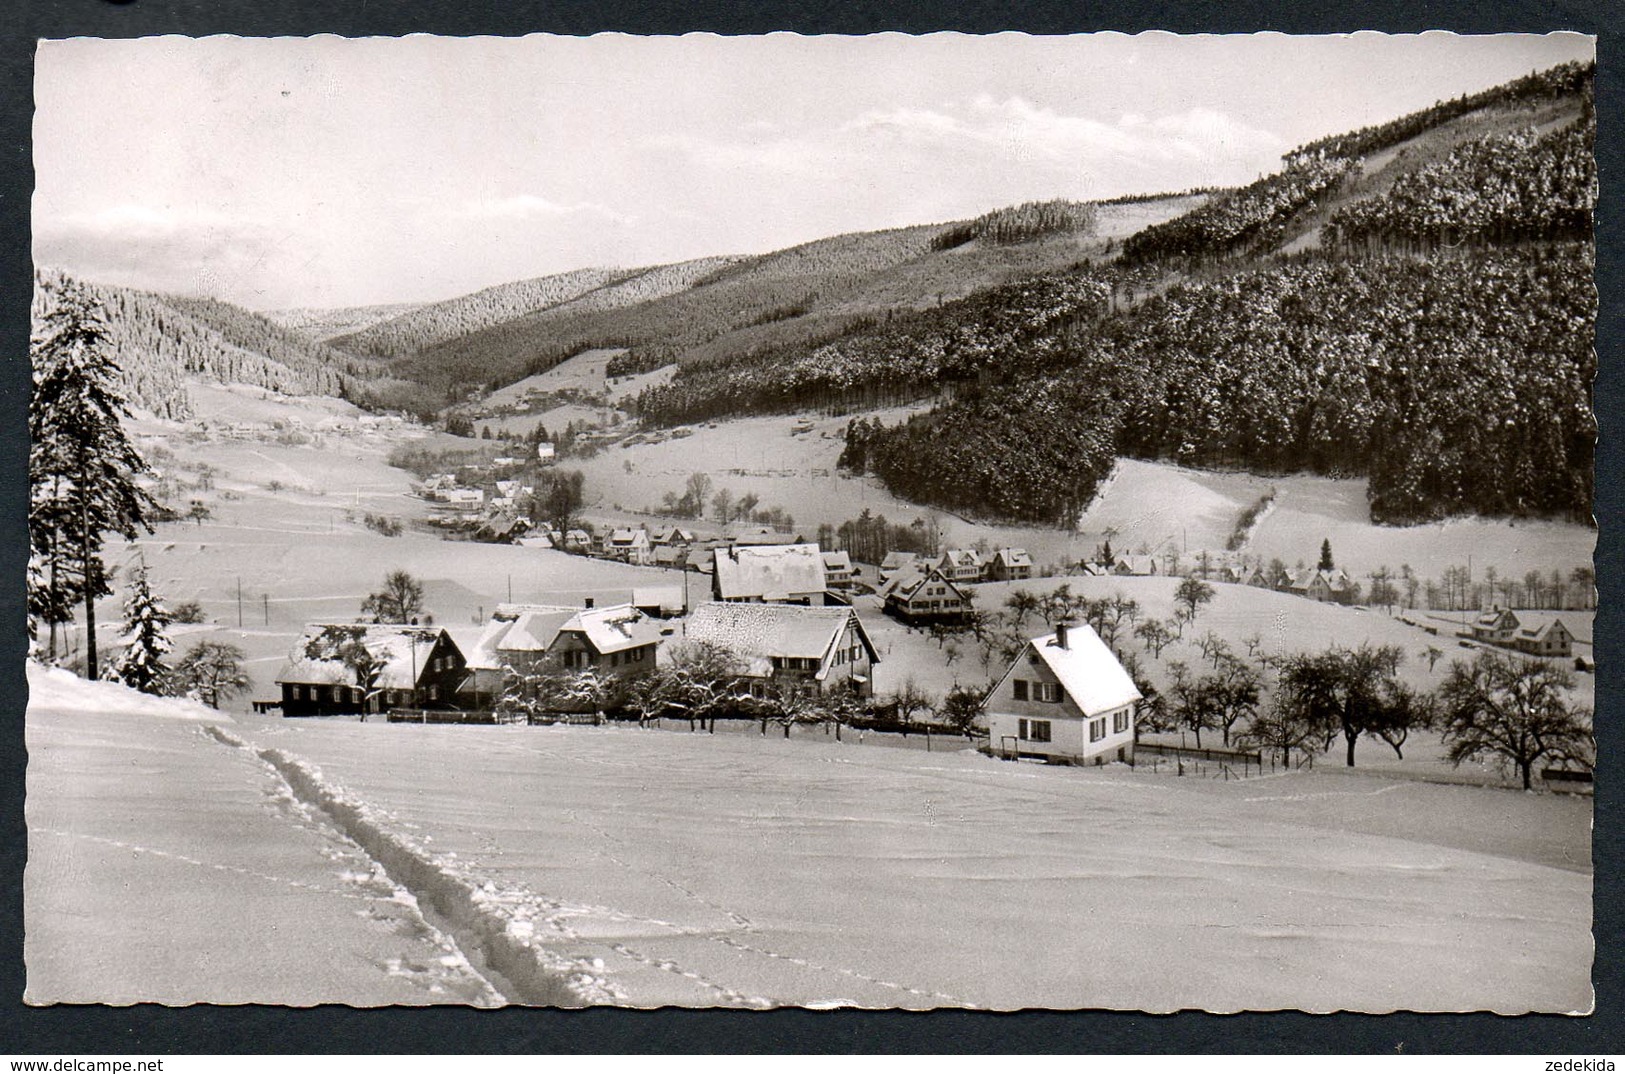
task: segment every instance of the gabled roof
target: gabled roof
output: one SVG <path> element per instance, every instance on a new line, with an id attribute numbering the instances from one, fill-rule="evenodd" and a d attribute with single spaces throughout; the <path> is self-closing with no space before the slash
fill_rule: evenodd
<path id="1" fill-rule="evenodd" d="M 1139 554 L 1116 555 L 1113 567 L 1113 571 L 1120 570 L 1129 575 L 1144 576 L 1157 574 L 1157 564 L 1154 556 Z"/>
<path id="2" fill-rule="evenodd" d="M 723 600 L 736 600 L 754 597 L 765 599 L 783 599 L 795 594 L 823 593 L 828 586 L 823 557 L 816 544 L 792 544 L 767 547 L 739 547 L 715 550 L 713 555 L 717 592 Z"/>
<path id="3" fill-rule="evenodd" d="M 652 586 L 633 588 L 631 605 L 640 609 L 647 608 L 657 608 L 663 611 L 680 611 L 686 606 L 683 586 Z"/>
<path id="4" fill-rule="evenodd" d="M 951 549 L 943 552 L 939 558 L 939 562 L 956 567 L 980 567 L 984 563 L 980 553 L 972 549 Z"/>
<path id="5" fill-rule="evenodd" d="M 850 554 L 846 551 L 825 551 L 821 553 L 826 570 L 851 570 Z"/>
<path id="6" fill-rule="evenodd" d="M 1027 661 L 1030 653 L 1037 653 L 1081 711 L 1088 717 L 1115 709 L 1143 698 L 1132 679 L 1109 648 L 1088 624 L 1077 624 L 1067 628 L 1067 648 L 1061 649 L 1054 633 L 1030 640 L 1005 675 L 1005 679 Z"/>
<path id="7" fill-rule="evenodd" d="M 892 551 L 887 553 L 880 565 L 881 570 L 890 572 L 901 569 L 913 563 L 919 558 L 915 552 Z"/>
<path id="8" fill-rule="evenodd" d="M 1029 553 L 1023 548 L 999 548 L 994 558 L 1006 568 L 1019 567 L 1029 567 L 1033 565 Z"/>
<path id="9" fill-rule="evenodd" d="M 821 659 L 831 650 L 849 623 L 855 626 L 872 662 L 879 663 L 879 655 L 856 613 L 849 607 L 812 607 L 787 605 L 708 602 L 696 608 L 687 621 L 685 632 L 687 640 L 714 644 L 746 659 L 753 674 L 766 674 L 772 657 Z"/>
<path id="10" fill-rule="evenodd" d="M 619 528 L 612 531 L 610 535 L 609 542 L 614 545 L 632 545 L 637 543 L 640 539 L 646 543 L 648 539 L 647 533 L 641 529 Z"/>
<path id="11" fill-rule="evenodd" d="M 1481 613 L 1474 622 L 1476 626 L 1491 628 L 1499 627 L 1506 617 L 1511 617 L 1511 626 L 1516 627 L 1520 624 L 1515 614 L 1508 609 L 1493 608 Z"/>
<path id="12" fill-rule="evenodd" d="M 498 668 L 502 666 L 501 654 L 541 654 L 551 646 L 561 627 L 575 615 L 577 609 L 560 606 L 520 604 L 498 604 L 475 646 L 468 654 L 469 667 Z"/>
<path id="13" fill-rule="evenodd" d="M 948 587 L 959 599 L 966 599 L 965 591 L 942 574 L 941 569 L 933 565 L 928 571 L 916 573 L 912 572 L 901 574 L 892 580 L 882 591 L 885 597 L 895 596 L 902 600 L 910 600 L 920 588 L 928 582 L 938 582 Z"/>
<path id="14" fill-rule="evenodd" d="M 662 626 L 629 603 L 607 607 L 579 610 L 559 629 L 558 633 L 579 633 L 601 655 L 657 643 L 661 640 Z"/>
<path id="15" fill-rule="evenodd" d="M 358 643 L 376 666 L 382 666 L 373 683 L 376 689 L 410 689 L 415 687 L 414 670 L 419 681 L 428 670 L 430 655 L 443 637 L 455 648 L 444 628 L 393 624 L 309 624 L 290 651 L 288 660 L 275 678 L 278 683 L 333 685 L 361 685 L 352 661 L 346 662 L 345 652 Z"/>
<path id="16" fill-rule="evenodd" d="M 1543 641 L 1557 628 L 1561 626 L 1564 633 L 1572 637 L 1572 633 L 1560 619 L 1554 619 L 1542 625 L 1521 628 L 1517 633 L 1520 638 L 1533 641 Z"/>
<path id="17" fill-rule="evenodd" d="M 1330 569 L 1307 569 L 1289 579 L 1289 588 L 1293 590 L 1307 590 L 1318 579 L 1324 582 L 1331 592 L 1343 592 L 1353 589 L 1354 583 L 1340 567 Z"/>

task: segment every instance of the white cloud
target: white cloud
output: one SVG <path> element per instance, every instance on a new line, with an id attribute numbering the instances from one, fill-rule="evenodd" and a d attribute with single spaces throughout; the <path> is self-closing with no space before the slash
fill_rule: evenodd
<path id="1" fill-rule="evenodd" d="M 494 199 L 484 198 L 465 203 L 459 215 L 473 219 L 498 220 L 522 220 L 555 219 L 578 215 L 595 215 L 620 224 L 632 224 L 633 218 L 601 204 L 589 202 L 566 204 L 532 194 L 525 193 Z"/>

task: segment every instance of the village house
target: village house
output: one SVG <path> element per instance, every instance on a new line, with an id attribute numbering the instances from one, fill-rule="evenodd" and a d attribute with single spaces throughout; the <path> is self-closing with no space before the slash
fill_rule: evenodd
<path id="1" fill-rule="evenodd" d="M 840 592 L 852 589 L 854 583 L 854 569 L 847 551 L 824 551 L 822 555 L 828 589 Z"/>
<path id="2" fill-rule="evenodd" d="M 579 528 L 568 530 L 564 536 L 563 547 L 565 551 L 583 555 L 590 554 L 593 548 L 593 541 L 592 536 L 588 531 Z"/>
<path id="3" fill-rule="evenodd" d="M 1347 605 L 1355 604 L 1358 593 L 1358 587 L 1341 568 L 1306 570 L 1288 581 L 1287 591 L 1292 594 L 1312 600 Z"/>
<path id="4" fill-rule="evenodd" d="M 1501 645 L 1511 645 L 1519 632 L 1520 620 L 1510 609 L 1502 609 L 1497 606 L 1482 612 L 1471 625 L 1471 633 L 1474 640 Z"/>
<path id="5" fill-rule="evenodd" d="M 880 660 L 874 645 L 855 611 L 848 606 L 810 607 L 791 605 L 711 602 L 698 606 L 686 621 L 685 640 L 715 645 L 736 655 L 744 662 L 746 675 L 754 680 L 752 692 L 761 697 L 769 685 L 796 684 L 821 694 L 848 687 L 861 696 L 873 696 L 872 669 Z"/>
<path id="6" fill-rule="evenodd" d="M 1136 707 L 1142 697 L 1131 677 L 1090 626 L 1059 624 L 1054 633 L 1029 641 L 983 703 L 989 735 L 988 750 L 996 756 L 1076 765 L 1133 762 Z"/>
<path id="7" fill-rule="evenodd" d="M 439 502 L 445 503 L 451 506 L 466 509 L 475 509 L 483 506 L 485 499 L 485 492 L 481 489 L 462 487 L 455 487 L 447 489 L 438 489 L 435 493 L 435 499 Z"/>
<path id="8" fill-rule="evenodd" d="M 686 594 L 683 586 L 652 586 L 650 587 L 635 587 L 632 592 L 632 606 L 647 615 L 658 618 L 670 618 L 683 615 L 686 610 Z"/>
<path id="9" fill-rule="evenodd" d="M 996 581 L 1011 581 L 1032 579 L 1034 572 L 1034 567 L 1031 557 L 1025 549 L 1005 547 L 998 550 L 989 562 L 987 572 L 990 579 Z"/>
<path id="10" fill-rule="evenodd" d="M 951 549 L 942 553 L 933 564 L 948 581 L 962 584 L 980 582 L 983 577 L 986 565 L 981 554 L 972 549 Z"/>
<path id="11" fill-rule="evenodd" d="M 695 534 L 691 531 L 674 525 L 656 528 L 650 535 L 650 543 L 653 548 L 658 549 L 665 547 L 678 547 L 690 545 L 695 541 Z"/>
<path id="12" fill-rule="evenodd" d="M 1115 576 L 1155 576 L 1161 572 L 1154 556 L 1141 554 L 1116 556 L 1109 572 Z"/>
<path id="13" fill-rule="evenodd" d="M 648 532 L 641 528 L 615 528 L 605 538 L 603 552 L 606 557 L 634 565 L 647 565 L 654 562 Z"/>
<path id="14" fill-rule="evenodd" d="M 1543 625 L 1519 628 L 1514 641 L 1516 648 L 1532 656 L 1569 658 L 1572 654 L 1574 637 L 1561 619 L 1555 619 Z"/>
<path id="15" fill-rule="evenodd" d="M 915 565 L 919 558 L 915 552 L 891 551 L 886 554 L 879 566 L 879 576 L 882 583 L 889 581 L 899 573 L 910 569 Z"/>
<path id="16" fill-rule="evenodd" d="M 724 543 L 741 547 L 772 546 L 786 546 L 804 543 L 801 535 L 777 531 L 769 526 L 758 524 L 734 524 L 724 528 Z"/>
<path id="17" fill-rule="evenodd" d="M 946 578 L 935 565 L 923 571 L 900 573 L 879 590 L 885 611 L 907 622 L 960 619 L 971 611 L 972 601 L 970 593 Z"/>
<path id="18" fill-rule="evenodd" d="M 449 707 L 467 675 L 464 655 L 444 628 L 395 624 L 308 624 L 275 679 L 281 690 L 283 716 L 317 716 L 382 712 L 394 707 L 430 708 Z"/>
<path id="19" fill-rule="evenodd" d="M 712 563 L 712 596 L 717 601 L 825 605 L 828 586 L 823 556 L 816 544 L 805 543 L 779 546 L 738 546 L 714 549 Z"/>
<path id="20" fill-rule="evenodd" d="M 597 609 L 590 600 L 584 609 L 552 605 L 499 604 L 467 660 L 473 676 L 468 688 L 482 707 L 494 704 L 508 672 L 533 673 L 593 669 L 627 679 L 651 673 L 656 667 L 656 651 L 663 637 L 659 622 L 627 603 Z"/>
<path id="21" fill-rule="evenodd" d="M 537 443 L 536 448 L 536 457 L 538 461 L 544 464 L 552 464 L 556 459 L 556 449 L 554 443 L 545 441 Z"/>

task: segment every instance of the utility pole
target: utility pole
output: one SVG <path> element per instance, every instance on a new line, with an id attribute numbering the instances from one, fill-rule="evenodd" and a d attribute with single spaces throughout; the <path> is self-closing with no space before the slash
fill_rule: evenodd
<path id="1" fill-rule="evenodd" d="M 243 627 L 242 586 L 240 575 L 237 579 L 237 617 L 239 630 Z"/>
<path id="2" fill-rule="evenodd" d="M 264 611 L 264 622 L 267 627 L 269 624 L 269 598 L 268 594 L 262 594 L 262 598 Z"/>

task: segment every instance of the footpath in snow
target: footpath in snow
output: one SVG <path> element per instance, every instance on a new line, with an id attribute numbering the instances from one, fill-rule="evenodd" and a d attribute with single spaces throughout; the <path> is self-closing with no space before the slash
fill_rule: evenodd
<path id="1" fill-rule="evenodd" d="M 298 800 L 271 766 L 248 751 L 231 747 L 231 717 L 190 703 L 155 699 L 30 664 L 26 729 L 28 858 L 24 883 L 26 1003 L 191 1003 L 498 1004 L 505 998 L 466 960 L 453 941 L 421 915 L 414 898 L 323 816 Z"/>
<path id="2" fill-rule="evenodd" d="M 845 743 L 615 728 L 446 727 L 324 721 L 180 719 L 118 708 L 187 709 L 32 669 L 30 802 L 29 999 L 599 1003 L 631 1005 L 1203 1009 L 1582 1011 L 1591 1005 L 1590 875 L 1528 859 L 1473 827 L 1514 824 L 1532 838 L 1590 823 L 1583 803 L 1495 791 L 1298 776 L 1219 785 L 1121 769 L 1053 770 L 956 753 L 876 749 Z"/>

